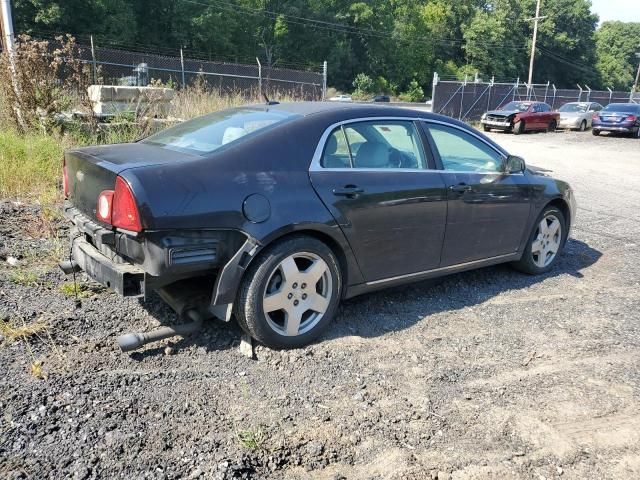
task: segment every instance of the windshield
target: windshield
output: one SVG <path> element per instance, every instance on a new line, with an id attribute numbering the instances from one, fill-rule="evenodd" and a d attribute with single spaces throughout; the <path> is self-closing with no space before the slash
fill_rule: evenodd
<path id="1" fill-rule="evenodd" d="M 633 113 L 635 114 L 640 113 L 640 105 L 624 104 L 610 104 L 604 108 L 603 112 L 608 112 L 629 113 Z"/>
<path id="2" fill-rule="evenodd" d="M 531 104 L 530 102 L 510 102 L 503 107 L 502 110 L 509 111 L 525 112 L 528 111 Z"/>
<path id="3" fill-rule="evenodd" d="M 589 104 L 579 103 L 569 103 L 564 105 L 559 109 L 559 112 L 578 113 L 584 113 L 588 111 Z"/>
<path id="4" fill-rule="evenodd" d="M 162 131 L 149 137 L 141 142 L 178 151 L 203 155 L 210 153 L 223 146 L 239 140 L 244 137 L 300 116 L 282 111 L 272 111 L 255 108 L 240 108 L 217 112 L 193 119 Z"/>

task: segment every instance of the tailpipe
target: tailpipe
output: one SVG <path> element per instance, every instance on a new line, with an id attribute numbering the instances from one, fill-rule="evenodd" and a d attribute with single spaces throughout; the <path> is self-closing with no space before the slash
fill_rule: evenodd
<path id="1" fill-rule="evenodd" d="M 69 260 L 65 261 L 59 262 L 59 266 L 65 275 L 70 275 L 70 274 L 79 272 L 81 269 L 78 263 L 74 260 Z"/>
<path id="2" fill-rule="evenodd" d="M 186 336 L 201 330 L 203 325 L 203 318 L 199 312 L 193 308 L 185 312 L 185 316 L 193 321 L 192 322 L 173 326 L 168 326 L 157 329 L 150 332 L 142 333 L 131 333 L 123 335 L 117 338 L 117 343 L 123 353 L 133 351 L 149 343 L 158 341 L 175 336 Z"/>

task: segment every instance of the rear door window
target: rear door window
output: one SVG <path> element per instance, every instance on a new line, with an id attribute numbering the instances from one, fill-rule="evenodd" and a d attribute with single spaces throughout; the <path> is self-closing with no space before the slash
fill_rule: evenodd
<path id="1" fill-rule="evenodd" d="M 382 120 L 351 123 L 335 129 L 328 138 L 324 148 L 321 164 L 323 168 L 387 169 L 427 169 L 427 160 L 421 139 L 415 125 L 412 121 L 393 121 Z"/>

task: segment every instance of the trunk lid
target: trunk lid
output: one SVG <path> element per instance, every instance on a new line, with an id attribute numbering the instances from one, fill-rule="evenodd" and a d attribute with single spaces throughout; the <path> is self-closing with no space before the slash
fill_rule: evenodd
<path id="1" fill-rule="evenodd" d="M 198 159 L 203 157 L 196 155 L 179 152 L 141 143 L 133 143 L 80 148 L 65 151 L 65 161 L 67 172 L 69 191 L 68 199 L 73 206 L 92 219 L 96 220 L 96 214 L 97 198 L 102 191 L 114 189 L 117 175 L 128 169 Z"/>

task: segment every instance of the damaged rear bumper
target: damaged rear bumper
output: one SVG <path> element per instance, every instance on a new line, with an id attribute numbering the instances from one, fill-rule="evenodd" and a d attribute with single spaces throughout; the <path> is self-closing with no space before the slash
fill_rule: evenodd
<path id="1" fill-rule="evenodd" d="M 87 275 L 95 281 L 123 296 L 142 296 L 145 292 L 145 273 L 143 269 L 132 264 L 124 263 L 115 263 L 101 253 L 92 245 L 82 237 L 73 238 L 72 249 L 72 259 L 76 267 L 87 273 Z M 65 270 L 65 265 L 61 264 L 61 269 Z"/>

